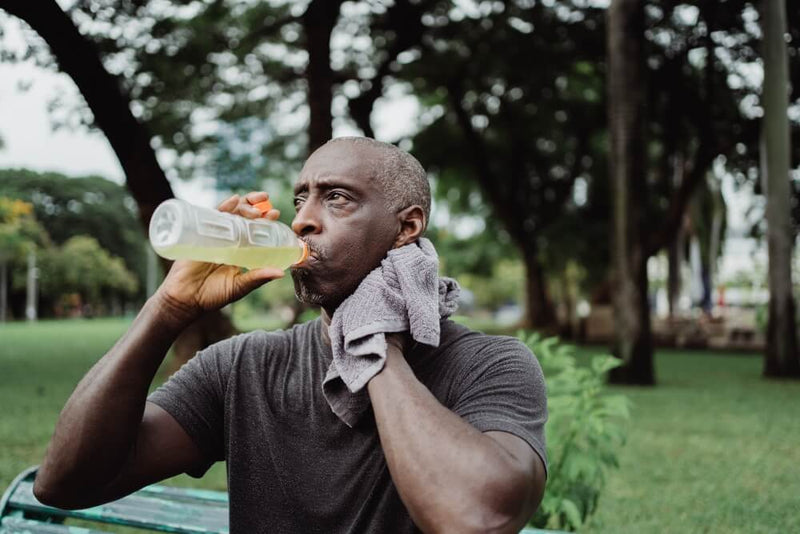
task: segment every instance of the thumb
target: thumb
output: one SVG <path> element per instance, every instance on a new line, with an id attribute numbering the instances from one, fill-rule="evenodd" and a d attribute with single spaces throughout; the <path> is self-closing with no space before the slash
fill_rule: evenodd
<path id="1" fill-rule="evenodd" d="M 285 277 L 285 271 L 276 268 L 268 267 L 266 268 L 254 269 L 238 275 L 237 280 L 240 289 L 246 293 L 252 291 L 270 281 Z"/>

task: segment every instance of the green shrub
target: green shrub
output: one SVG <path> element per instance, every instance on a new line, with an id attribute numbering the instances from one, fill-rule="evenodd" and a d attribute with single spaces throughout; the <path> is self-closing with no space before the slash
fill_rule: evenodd
<path id="1" fill-rule="evenodd" d="M 543 369 L 546 378 L 549 415 L 546 432 L 549 473 L 545 495 L 539 509 L 529 523 L 532 527 L 571 530 L 579 528 L 595 510 L 609 469 L 618 466 L 618 453 L 625 440 L 626 423 L 629 418 L 629 401 L 624 395 L 607 393 L 605 377 L 610 370 L 620 365 L 620 361 L 609 354 L 594 356 L 588 366 L 577 365 L 571 346 L 560 344 L 556 338 L 544 339 L 537 334 L 527 334 L 520 332 L 519 337 L 537 357 Z"/>

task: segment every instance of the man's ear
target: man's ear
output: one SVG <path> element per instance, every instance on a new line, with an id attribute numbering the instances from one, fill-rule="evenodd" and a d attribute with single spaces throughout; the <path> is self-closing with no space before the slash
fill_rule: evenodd
<path id="1" fill-rule="evenodd" d="M 422 234 L 426 226 L 426 221 L 423 209 L 417 205 L 412 205 L 398 212 L 397 216 L 400 228 L 395 240 L 394 249 L 416 241 Z"/>

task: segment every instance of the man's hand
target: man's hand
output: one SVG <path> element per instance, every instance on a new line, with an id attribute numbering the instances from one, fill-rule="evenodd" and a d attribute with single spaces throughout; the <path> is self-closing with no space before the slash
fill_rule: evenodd
<path id="1" fill-rule="evenodd" d="M 401 354 L 405 355 L 412 346 L 413 344 L 413 339 L 408 331 L 404 332 L 390 333 L 385 334 L 386 342 L 388 346 L 392 346 L 397 348 Z M 390 351 L 387 351 L 387 358 L 388 356 Z"/>
<path id="2" fill-rule="evenodd" d="M 239 267 L 184 260 L 174 261 L 174 263 L 156 295 L 161 304 L 169 309 L 171 315 L 184 322 L 191 321 L 203 312 L 220 308 L 242 297 L 267 282 L 284 276 L 284 272 L 280 269 L 268 267 L 243 272 Z M 269 199 L 265 192 L 251 192 L 244 196 L 234 195 L 225 200 L 218 206 L 218 210 L 253 219 L 264 217 L 270 220 L 276 220 L 280 214 L 278 210 L 273 209 L 264 214 L 252 205 Z"/>

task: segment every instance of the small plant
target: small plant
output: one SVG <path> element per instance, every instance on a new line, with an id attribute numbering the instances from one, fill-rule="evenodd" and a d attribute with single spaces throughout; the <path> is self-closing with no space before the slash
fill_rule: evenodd
<path id="1" fill-rule="evenodd" d="M 625 440 L 626 423 L 629 418 L 629 402 L 626 396 L 607 393 L 605 379 L 608 372 L 621 364 L 619 360 L 609 355 L 596 355 L 588 366 L 577 366 L 572 347 L 559 343 L 556 338 L 542 338 L 538 333 L 528 334 L 521 332 L 518 337 L 534 352 L 542 367 L 546 378 L 549 415 L 546 431 L 549 472 L 546 491 L 539 509 L 529 523 L 532 527 L 575 530 L 582 526 L 595 510 L 609 469 L 618 466 L 618 452 Z"/>

